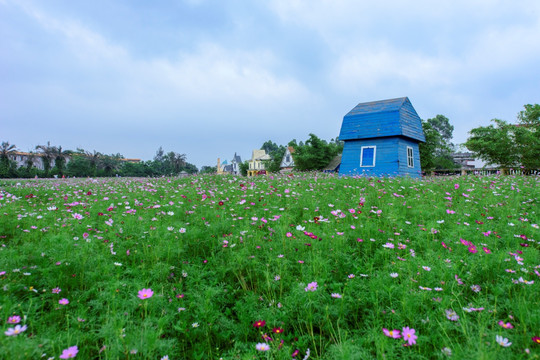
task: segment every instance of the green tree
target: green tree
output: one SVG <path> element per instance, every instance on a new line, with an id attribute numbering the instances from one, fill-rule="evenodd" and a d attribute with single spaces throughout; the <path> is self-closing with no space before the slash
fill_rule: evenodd
<path id="1" fill-rule="evenodd" d="M 239 164 L 240 175 L 241 174 L 243 176 L 247 176 L 247 173 L 249 169 L 249 162 L 247 161 L 245 161 Z"/>
<path id="2" fill-rule="evenodd" d="M 267 141 L 262 144 L 261 149 L 261 150 L 265 150 L 266 153 L 270 155 L 271 154 L 274 152 L 279 150 L 281 148 L 278 145 L 270 140 Z"/>
<path id="3" fill-rule="evenodd" d="M 537 129 L 540 127 L 540 105 L 538 104 L 531 105 L 531 104 L 524 105 L 525 110 L 518 112 L 518 122 L 523 125 L 533 127 Z"/>
<path id="4" fill-rule="evenodd" d="M 8 142 L 2 142 L 0 148 L 0 177 L 8 178 L 9 177 L 16 177 L 16 163 L 9 158 L 11 155 L 15 154 L 17 150 L 15 145 Z"/>
<path id="5" fill-rule="evenodd" d="M 202 166 L 200 173 L 203 174 L 213 174 L 217 172 L 217 166 Z"/>
<path id="6" fill-rule="evenodd" d="M 2 142 L 0 148 L 0 160 L 2 164 L 7 166 L 9 162 L 9 156 L 15 154 L 17 150 L 16 145 L 12 144 L 8 142 Z"/>
<path id="7" fill-rule="evenodd" d="M 278 145 L 270 140 L 268 140 L 262 145 L 261 150 L 265 150 L 267 154 L 271 157 L 271 160 L 264 161 L 266 171 L 271 172 L 279 172 L 282 159 L 286 151 L 285 147 L 281 145 Z"/>
<path id="8" fill-rule="evenodd" d="M 309 134 L 309 138 L 304 145 L 299 145 L 295 148 L 294 159 L 296 169 L 302 171 L 320 170 L 327 166 L 334 156 L 338 155 L 339 149 L 337 143 L 333 144 L 329 144 L 324 140 L 322 140 L 313 134 Z"/>
<path id="9" fill-rule="evenodd" d="M 100 163 L 100 159 L 103 155 L 95 150 L 92 151 L 94 152 L 87 151 L 81 148 L 78 148 L 76 154 L 79 154 L 87 158 L 89 166 L 89 172 L 84 175 L 87 176 L 93 176 L 93 177 L 97 176 L 97 172 L 99 163 Z"/>
<path id="10" fill-rule="evenodd" d="M 473 152 L 476 157 L 490 164 L 497 164 L 503 167 L 510 167 L 518 165 L 520 161 L 518 146 L 515 141 L 513 130 L 514 126 L 502 120 L 496 119 L 492 119 L 493 124 L 486 127 L 480 127 L 472 129 L 469 133 L 470 135 L 465 144 L 468 149 Z"/>
<path id="11" fill-rule="evenodd" d="M 45 177 L 48 177 L 51 167 L 51 162 L 54 158 L 55 154 L 55 150 L 53 146 L 50 145 L 50 140 L 49 142 L 48 140 L 47 145 L 38 145 L 36 146 L 36 150 L 40 151 L 41 159 L 43 164 L 44 174 Z"/>
<path id="12" fill-rule="evenodd" d="M 437 117 L 426 120 L 422 120 L 422 126 L 426 140 L 425 142 L 419 144 L 419 148 L 422 168 L 423 170 L 444 169 L 453 169 L 457 167 L 452 158 L 452 151 L 454 146 L 451 141 L 454 128 L 450 123 L 449 119 L 442 115 L 437 115 Z"/>
<path id="13" fill-rule="evenodd" d="M 514 132 L 516 143 L 519 144 L 519 151 L 521 155 L 521 165 L 529 169 L 540 169 L 540 104 L 526 104 L 524 106 L 525 110 L 519 112 L 517 117 L 519 125 L 514 128 Z"/>
<path id="14" fill-rule="evenodd" d="M 125 158 L 119 153 L 115 154 L 101 156 L 99 166 L 102 171 L 102 176 L 112 176 L 117 173 L 121 166 L 121 159 Z"/>
<path id="15" fill-rule="evenodd" d="M 89 158 L 83 155 L 76 154 L 78 155 L 73 155 L 70 161 L 66 166 L 65 174 L 72 177 L 78 177 L 95 176 L 95 173 L 92 168 L 91 163 Z"/>
<path id="16" fill-rule="evenodd" d="M 479 158 L 490 164 L 495 164 L 505 167 L 513 167 L 522 166 L 529 169 L 540 169 L 540 104 L 525 104 L 523 110 L 518 113 L 517 118 L 518 124 L 510 124 L 502 120 L 496 119 L 491 120 L 494 123 L 486 127 L 480 127 L 473 129 L 469 132 L 470 136 L 464 145 Z"/>
<path id="17" fill-rule="evenodd" d="M 182 170 L 186 163 L 186 156 L 185 154 L 181 154 L 171 151 L 165 156 L 165 162 L 167 166 L 166 167 L 170 172 L 171 174 L 178 175 Z"/>
<path id="18" fill-rule="evenodd" d="M 52 149 L 52 153 L 55 165 L 55 172 L 60 176 L 64 175 L 65 167 L 67 160 L 67 158 L 71 156 L 74 152 L 70 150 L 63 150 L 61 145 L 57 147 L 53 145 Z"/>

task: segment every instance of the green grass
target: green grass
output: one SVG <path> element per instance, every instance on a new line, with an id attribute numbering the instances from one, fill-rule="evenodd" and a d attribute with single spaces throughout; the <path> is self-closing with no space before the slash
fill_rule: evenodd
<path id="1" fill-rule="evenodd" d="M 16 336 L 0 335 L 0 347 L 5 359 L 58 358 L 64 349 L 77 345 L 79 359 L 179 359 L 288 359 L 298 349 L 297 359 L 304 358 L 309 348 L 310 359 L 443 359 L 446 347 L 456 359 L 524 359 L 540 357 L 540 346 L 531 339 L 540 335 L 540 240 L 537 215 L 540 177 L 467 177 L 422 180 L 347 178 L 297 173 L 293 176 L 248 178 L 201 176 L 191 178 L 7 181 L 0 185 L 0 314 L 3 332 L 15 327 L 9 317 L 20 316 L 27 329 Z M 405 327 L 416 329 L 416 344 L 404 347 L 405 339 L 385 337 L 382 328 L 401 330 Z M 152 289 L 154 295 L 142 300 L 136 295 L 142 289 Z M 507 348 L 496 343 L 497 334 L 513 343 Z M 258 352 L 255 344 L 267 342 L 271 350 Z M 447 318 L 446 310 L 453 310 L 459 317 L 456 322 Z M 316 291 L 305 291 L 311 282 L 317 282 Z M 252 326 L 261 319 L 266 323 L 261 327 Z M 510 323 L 512 328 L 503 328 L 498 322 Z M 66 306 L 58 303 L 62 298 L 70 300 Z"/>

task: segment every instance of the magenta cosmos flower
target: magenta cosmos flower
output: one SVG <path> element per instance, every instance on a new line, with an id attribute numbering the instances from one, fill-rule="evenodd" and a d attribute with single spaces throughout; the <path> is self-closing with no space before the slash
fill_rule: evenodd
<path id="1" fill-rule="evenodd" d="M 399 338 L 401 337 L 400 332 L 399 330 L 389 330 L 385 328 L 383 328 L 383 331 L 384 335 L 385 335 L 392 338 Z"/>
<path id="2" fill-rule="evenodd" d="M 59 304 L 64 305 L 65 305 L 69 304 L 69 300 L 65 298 L 63 298 L 59 300 Z"/>
<path id="3" fill-rule="evenodd" d="M 141 299 L 145 299 L 149 298 L 153 296 L 153 291 L 150 289 L 144 289 L 144 288 L 138 292 L 138 297 Z"/>
<path id="4" fill-rule="evenodd" d="M 260 328 L 260 327 L 264 327 L 266 323 L 264 320 L 259 320 L 254 323 L 253 322 L 253 327 Z"/>
<path id="5" fill-rule="evenodd" d="M 416 340 L 418 337 L 419 336 L 415 335 L 415 329 L 412 329 L 408 327 L 404 327 L 402 330 L 403 337 L 408 343 L 408 345 L 411 345 L 416 344 Z"/>
<path id="6" fill-rule="evenodd" d="M 72 358 L 76 357 L 76 356 L 78 352 L 78 347 L 76 346 L 72 346 L 67 349 L 64 349 L 62 353 L 59 357 L 61 359 L 65 359 Z"/>

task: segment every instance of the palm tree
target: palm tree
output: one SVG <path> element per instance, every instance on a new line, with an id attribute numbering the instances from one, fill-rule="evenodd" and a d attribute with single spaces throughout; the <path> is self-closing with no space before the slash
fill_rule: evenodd
<path id="1" fill-rule="evenodd" d="M 41 153 L 41 158 L 43 163 L 43 167 L 45 172 L 45 175 L 48 176 L 51 166 L 51 162 L 54 158 L 55 152 L 54 146 L 50 146 L 50 140 L 49 142 L 48 140 L 47 145 L 37 145 L 35 150 L 39 150 Z"/>
<path id="2" fill-rule="evenodd" d="M 26 168 L 29 170 L 34 166 L 35 158 L 36 160 L 36 155 L 35 153 L 30 151 L 30 152 L 27 153 L 25 161 Z"/>
<path id="3" fill-rule="evenodd" d="M 13 143 L 13 145 L 8 142 L 2 142 L 0 148 L 0 157 L 2 164 L 8 164 L 9 162 L 9 156 L 14 154 L 17 150 L 16 151 L 16 147 Z"/>
<path id="4" fill-rule="evenodd" d="M 103 156 L 101 153 L 94 150 L 93 152 L 85 151 L 85 155 L 87 158 L 89 160 L 92 172 L 92 176 L 96 177 L 97 172 L 97 168 L 101 158 Z"/>
<path id="5" fill-rule="evenodd" d="M 171 151 L 167 154 L 166 158 L 170 165 L 174 174 L 179 174 L 182 169 L 183 165 L 184 167 L 186 163 L 186 155 L 177 153 Z"/>
<path id="6" fill-rule="evenodd" d="M 72 155 L 74 151 L 68 150 L 62 150 L 62 146 L 57 147 L 53 146 L 52 148 L 53 150 L 53 154 L 55 163 L 55 167 L 56 167 L 59 173 L 59 175 L 63 175 L 65 167 L 67 157 Z"/>
<path id="7" fill-rule="evenodd" d="M 111 155 L 102 155 L 99 160 L 99 164 L 101 168 L 105 171 L 106 176 L 111 176 L 113 172 L 115 172 L 120 166 L 120 161 L 123 157 L 122 155 L 118 154 L 115 154 Z"/>

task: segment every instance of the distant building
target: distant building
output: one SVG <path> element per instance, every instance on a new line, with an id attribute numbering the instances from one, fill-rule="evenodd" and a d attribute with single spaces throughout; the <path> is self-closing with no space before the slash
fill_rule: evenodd
<path id="1" fill-rule="evenodd" d="M 340 175 L 401 176 L 406 175 L 413 177 L 421 177 L 421 171 L 419 149 L 419 143 L 425 141 L 421 120 L 407 97 L 363 103 L 360 103 L 344 116 L 339 138 L 345 143 L 340 168 Z"/>
<path id="2" fill-rule="evenodd" d="M 471 152 L 462 152 L 458 153 L 455 153 L 451 154 L 454 163 L 458 164 L 463 169 L 474 169 L 475 167 L 474 163 L 472 163 L 476 160 Z"/>
<path id="3" fill-rule="evenodd" d="M 231 170 L 231 174 L 236 175 L 240 175 L 240 167 L 239 167 L 242 162 L 241 157 L 235 153 L 232 160 L 231 161 L 231 166 L 232 166 Z"/>
<path id="4" fill-rule="evenodd" d="M 263 162 L 272 158 L 267 154 L 266 154 L 265 150 L 260 150 L 256 149 L 258 150 L 253 150 L 252 157 L 249 161 L 248 174 L 249 177 L 254 176 L 260 174 L 266 174 L 265 163 Z"/>
<path id="5" fill-rule="evenodd" d="M 44 170 L 44 167 L 42 159 L 42 154 L 38 153 L 21 152 L 18 151 L 9 155 L 9 159 L 13 161 L 17 164 L 17 167 L 26 167 L 29 160 L 30 160 L 33 166 L 40 170 Z M 66 159 L 66 163 L 69 161 Z"/>
<path id="6" fill-rule="evenodd" d="M 285 172 L 292 171 L 295 165 L 293 157 L 294 149 L 294 148 L 290 146 L 288 147 L 287 147 L 284 155 L 280 164 L 280 172 Z"/>
<path id="7" fill-rule="evenodd" d="M 33 166 L 40 170 L 44 170 L 43 158 L 43 154 L 41 153 L 16 152 L 8 156 L 11 160 L 15 161 L 18 167 L 26 167 L 29 160 L 31 161 Z M 138 163 L 142 160 L 138 159 L 133 159 L 123 158 L 118 161 L 133 163 Z M 70 156 L 65 156 L 66 161 L 65 164 L 67 165 L 71 160 L 75 156 L 85 156 L 80 154 L 76 153 Z M 55 166 L 53 158 L 51 161 L 51 168 Z"/>
<path id="8" fill-rule="evenodd" d="M 241 157 L 239 156 L 235 153 L 232 159 L 230 165 L 227 160 L 220 162 L 220 158 L 218 158 L 217 167 L 217 174 L 226 174 L 239 175 L 240 173 L 239 165 L 241 162 Z"/>

